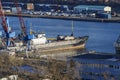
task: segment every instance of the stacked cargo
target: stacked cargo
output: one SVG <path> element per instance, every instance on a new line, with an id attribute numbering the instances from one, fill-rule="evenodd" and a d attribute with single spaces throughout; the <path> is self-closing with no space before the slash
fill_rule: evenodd
<path id="1" fill-rule="evenodd" d="M 111 14 L 105 13 L 97 13 L 96 16 L 96 18 L 102 18 L 111 19 Z"/>

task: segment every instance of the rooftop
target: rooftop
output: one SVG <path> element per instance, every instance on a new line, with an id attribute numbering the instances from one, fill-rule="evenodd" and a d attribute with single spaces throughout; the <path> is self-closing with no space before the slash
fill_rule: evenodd
<path id="1" fill-rule="evenodd" d="M 101 53 L 97 54 L 86 54 L 75 56 L 72 58 L 83 59 L 91 59 L 96 60 L 94 59 L 99 60 L 97 59 L 101 60 L 105 60 L 114 61 L 119 61 L 120 59 L 116 58 L 116 55 L 114 54 L 108 54 L 106 53 L 102 54 L 104 53 Z"/>
<path id="2" fill-rule="evenodd" d="M 74 8 L 78 8 L 90 10 L 104 10 L 105 7 L 109 7 L 107 6 L 103 6 L 91 5 L 79 5 Z"/>

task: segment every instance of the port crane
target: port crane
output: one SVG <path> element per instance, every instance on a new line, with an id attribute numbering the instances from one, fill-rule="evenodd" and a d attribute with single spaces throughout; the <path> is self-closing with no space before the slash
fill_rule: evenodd
<path id="1" fill-rule="evenodd" d="M 9 22 L 6 16 L 5 15 L 5 14 L 3 9 L 1 0 L 0 1 L 0 12 L 1 24 L 3 29 L 5 33 L 5 38 L 6 44 L 5 42 L 6 47 L 13 46 L 15 46 L 14 41 L 15 36 L 15 32 L 12 31 L 10 25 L 9 27 Z"/>
<path id="2" fill-rule="evenodd" d="M 22 32 L 21 30 L 22 34 L 22 36 L 25 37 L 27 35 L 26 31 L 27 33 L 26 28 L 26 27 L 23 19 L 21 15 L 21 10 L 20 12 L 19 6 L 17 0 L 14 0 L 14 3 L 16 7 L 18 16 L 19 18 L 19 20 Z"/>
<path id="3" fill-rule="evenodd" d="M 27 28 L 25 24 L 24 20 L 21 14 L 21 10 L 19 8 L 18 1 L 16 0 L 14 0 L 14 4 L 15 4 L 18 16 L 21 28 L 21 32 L 22 32 L 21 36 L 23 41 L 29 50 L 30 46 L 30 40 L 35 38 L 35 35 L 33 33 L 32 35 L 30 31 L 29 35 L 27 32 Z"/>

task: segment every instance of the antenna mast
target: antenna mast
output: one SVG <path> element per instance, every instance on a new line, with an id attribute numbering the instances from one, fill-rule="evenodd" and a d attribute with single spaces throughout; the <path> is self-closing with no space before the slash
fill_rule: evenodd
<path id="1" fill-rule="evenodd" d="M 75 35 L 74 34 L 74 24 L 72 19 L 72 32 L 71 36 Z"/>

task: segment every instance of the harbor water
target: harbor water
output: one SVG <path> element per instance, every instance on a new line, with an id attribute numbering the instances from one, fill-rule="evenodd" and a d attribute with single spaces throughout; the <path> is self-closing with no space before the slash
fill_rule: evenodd
<path id="1" fill-rule="evenodd" d="M 86 45 L 86 49 L 89 50 L 93 50 L 99 52 L 111 53 L 115 53 L 114 44 L 114 43 L 117 39 L 120 33 L 120 23 L 112 23 L 96 22 L 90 22 L 78 21 L 74 21 L 74 36 L 83 36 L 88 35 L 89 37 L 88 41 Z M 30 28 L 35 31 L 38 32 L 45 32 L 47 37 L 57 37 L 57 35 L 71 35 L 72 29 L 72 21 L 68 20 L 49 19 L 37 18 L 29 18 L 25 17 L 24 20 L 27 27 L 27 30 L 30 30 Z M 19 19 L 16 17 L 8 17 L 9 21 L 9 25 L 12 27 L 12 30 L 18 33 L 20 33 L 21 29 L 20 28 Z M 0 30 L 4 30 L 3 29 L 0 24 Z"/>

